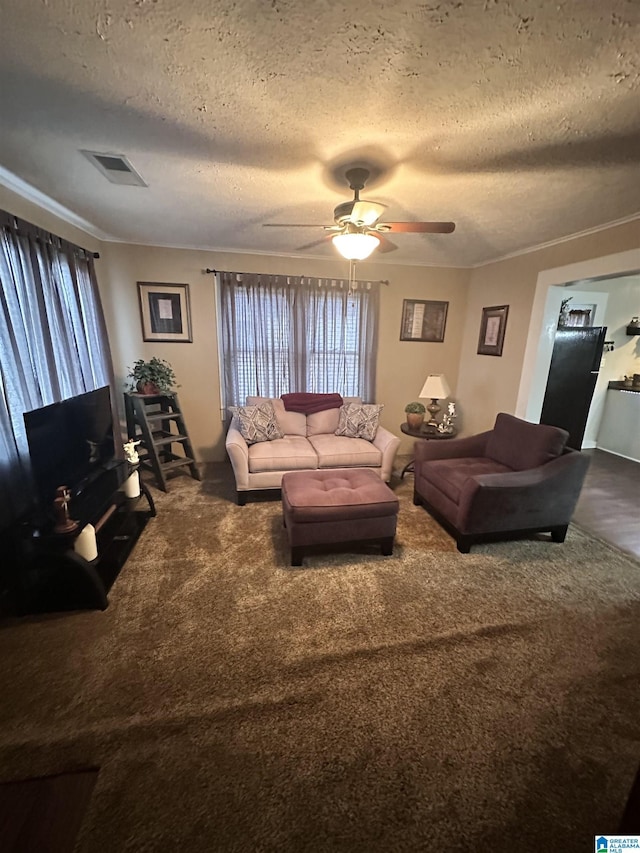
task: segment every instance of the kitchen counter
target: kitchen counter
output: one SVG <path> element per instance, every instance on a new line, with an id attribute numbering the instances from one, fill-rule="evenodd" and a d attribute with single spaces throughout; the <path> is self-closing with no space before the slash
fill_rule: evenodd
<path id="1" fill-rule="evenodd" d="M 610 382 L 607 389 L 603 415 L 597 438 L 597 448 L 640 462 L 640 388 L 629 388 L 621 382 Z"/>
<path id="2" fill-rule="evenodd" d="M 640 393 L 640 386 L 635 387 L 626 385 L 621 381 L 610 381 L 608 384 L 608 390 L 614 390 L 625 391 L 633 393 Z"/>

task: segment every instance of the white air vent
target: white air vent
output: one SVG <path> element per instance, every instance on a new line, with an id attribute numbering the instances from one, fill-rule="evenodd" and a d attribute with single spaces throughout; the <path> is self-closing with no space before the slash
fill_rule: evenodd
<path id="1" fill-rule="evenodd" d="M 142 178 L 123 155 L 110 153 L 104 153 L 85 150 L 80 151 L 110 182 L 121 185 L 138 186 L 148 186 Z"/>

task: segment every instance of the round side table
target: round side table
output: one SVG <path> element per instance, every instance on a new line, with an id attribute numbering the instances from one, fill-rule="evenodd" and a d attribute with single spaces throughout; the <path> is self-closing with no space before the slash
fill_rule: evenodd
<path id="1" fill-rule="evenodd" d="M 436 430 L 423 427 L 416 429 L 411 428 L 406 422 L 400 425 L 401 431 L 405 434 L 423 440 L 444 440 L 454 438 L 457 434 L 457 429 L 450 433 L 441 433 Z M 405 473 L 414 471 L 414 458 L 403 468 L 399 479 L 403 479 Z"/>

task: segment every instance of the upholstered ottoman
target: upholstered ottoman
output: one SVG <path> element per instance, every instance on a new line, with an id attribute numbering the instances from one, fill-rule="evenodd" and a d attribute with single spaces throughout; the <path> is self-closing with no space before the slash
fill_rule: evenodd
<path id="1" fill-rule="evenodd" d="M 379 542 L 383 555 L 392 555 L 399 503 L 395 495 L 376 473 L 367 469 L 349 469 L 344 471 L 323 470 L 288 472 L 283 475 L 281 489 L 284 522 L 291 547 L 291 566 L 301 566 L 305 550 L 313 546 L 353 542 Z"/>

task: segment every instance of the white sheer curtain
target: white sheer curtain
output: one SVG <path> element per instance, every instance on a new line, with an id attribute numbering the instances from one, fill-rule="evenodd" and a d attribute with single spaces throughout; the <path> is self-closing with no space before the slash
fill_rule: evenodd
<path id="1" fill-rule="evenodd" d="M 358 282 L 350 284 L 347 280 L 223 272 L 218 274 L 220 293 L 223 406 L 244 405 L 248 395 L 277 397 L 290 392 L 340 393 L 344 396 L 359 396 L 368 401 L 375 400 L 375 376 L 378 330 L 379 282 Z"/>
<path id="2" fill-rule="evenodd" d="M 0 212 L 0 527 L 9 522 L 26 509 L 30 502 L 29 457 L 23 418 L 24 412 L 112 383 L 111 359 L 94 269 L 93 255 L 5 212 Z"/>

